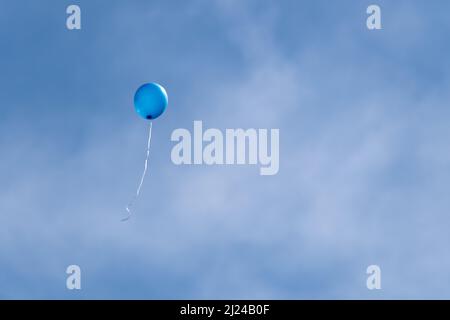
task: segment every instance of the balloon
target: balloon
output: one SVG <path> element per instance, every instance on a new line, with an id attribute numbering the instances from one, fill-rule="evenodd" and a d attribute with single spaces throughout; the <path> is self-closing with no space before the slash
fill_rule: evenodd
<path id="1" fill-rule="evenodd" d="M 152 120 L 158 118 L 165 110 L 167 106 L 168 102 L 168 97 L 165 89 L 160 85 L 156 83 L 148 83 L 141 86 L 136 92 L 134 96 L 134 103 L 136 112 L 144 119 Z"/>
<path id="2" fill-rule="evenodd" d="M 156 83 L 147 83 L 138 88 L 134 96 L 134 104 L 136 112 L 144 119 L 152 120 L 158 118 L 166 109 L 168 102 L 168 97 L 164 88 L 160 85 Z M 146 157 L 144 165 L 144 170 L 141 178 L 140 183 L 134 196 L 127 206 L 126 210 L 128 214 L 122 221 L 126 221 L 130 219 L 132 214 L 131 208 L 138 197 L 146 175 L 150 153 L 150 147 L 152 132 L 152 122 L 150 122 Z"/>

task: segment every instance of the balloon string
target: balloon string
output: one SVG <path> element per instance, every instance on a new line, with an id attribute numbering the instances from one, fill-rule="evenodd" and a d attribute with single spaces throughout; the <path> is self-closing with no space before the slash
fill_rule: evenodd
<path id="1" fill-rule="evenodd" d="M 147 150 L 146 157 L 144 166 L 144 170 L 138 187 L 136 193 L 132 199 L 128 204 L 126 208 L 127 213 L 127 217 L 123 218 L 121 221 L 126 221 L 130 219 L 132 214 L 132 213 L 131 209 L 135 201 L 139 196 L 141 188 L 143 184 L 146 174 L 148 166 L 148 163 L 150 151 L 150 147 L 152 131 L 152 122 L 150 122 L 149 137 L 148 135 Z"/>

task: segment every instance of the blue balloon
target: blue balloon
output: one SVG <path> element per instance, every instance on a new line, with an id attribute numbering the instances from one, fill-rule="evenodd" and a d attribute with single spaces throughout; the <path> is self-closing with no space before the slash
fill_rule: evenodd
<path id="1" fill-rule="evenodd" d="M 164 88 L 160 85 L 156 83 L 148 83 L 141 86 L 136 92 L 134 98 L 134 103 L 136 112 L 144 119 L 152 120 L 158 118 L 165 110 L 167 106 L 168 102 L 168 97 L 166 92 Z"/>

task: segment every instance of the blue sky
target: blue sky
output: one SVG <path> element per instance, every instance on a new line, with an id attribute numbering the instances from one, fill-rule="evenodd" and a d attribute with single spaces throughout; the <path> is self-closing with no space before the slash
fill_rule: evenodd
<path id="1" fill-rule="evenodd" d="M 1 1 L 0 20 L 0 98 L 2 115 L 0 119 L 0 298 L 120 299 L 239 298 L 304 299 L 450 298 L 449 208 L 450 149 L 448 145 L 450 66 L 449 58 L 450 4 L 446 1 L 274 1 L 30 1 Z M 201 120 L 207 128 L 280 128 L 280 172 L 274 176 L 260 176 L 256 166 L 175 166 L 170 160 L 172 130 L 179 128 L 192 129 L 193 120 Z M 159 81 L 169 92 L 169 105 L 166 113 L 154 122 L 150 170 L 135 208 L 135 217 L 128 223 L 121 223 L 125 207 L 136 187 L 143 164 L 148 125 L 135 114 L 132 103 L 133 92 L 144 82 Z M 366 27 L 366 7 L 375 3 L 381 6 L 383 30 L 370 32 Z M 82 9 L 82 31 L 66 30 L 66 6 L 77 3 Z M 82 291 L 67 291 L 65 269 L 72 263 L 82 268 Z M 366 268 L 375 263 L 382 269 L 382 291 L 366 290 Z"/>

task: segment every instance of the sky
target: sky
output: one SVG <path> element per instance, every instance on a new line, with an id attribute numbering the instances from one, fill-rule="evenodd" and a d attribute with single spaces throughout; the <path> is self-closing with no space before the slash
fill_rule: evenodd
<path id="1" fill-rule="evenodd" d="M 284 1 L 232 0 L 149 1 L 58 1 L 0 1 L 0 151 L 0 299 L 450 299 L 450 263 L 450 204 L 449 91 L 450 81 L 448 1 L 400 0 Z M 172 148 L 171 133 L 180 127 L 193 131 L 193 121 L 202 120 L 204 128 L 275 128 L 280 130 L 280 170 L 275 176 L 260 176 L 258 166 L 173 165 L 170 156 Z M 170 99 L 166 112 L 154 121 L 149 171 L 131 221 L 121 222 L 142 173 L 149 123 L 138 117 L 133 108 L 133 94 L 145 82 L 158 82 L 166 88 Z M 66 289 L 66 267 L 74 264 L 81 267 L 82 290 Z M 66 29 L 66 7 L 72 4 L 80 5 L 82 30 Z M 368 30 L 366 8 L 373 3 L 381 6 L 382 30 Z M 366 269 L 370 265 L 380 266 L 382 290 L 368 290 Z"/>

